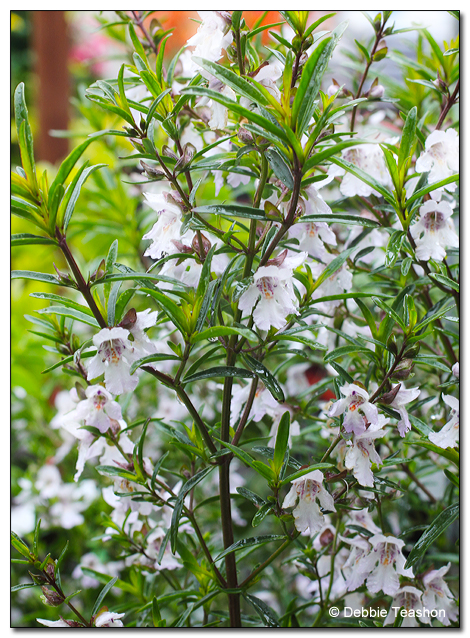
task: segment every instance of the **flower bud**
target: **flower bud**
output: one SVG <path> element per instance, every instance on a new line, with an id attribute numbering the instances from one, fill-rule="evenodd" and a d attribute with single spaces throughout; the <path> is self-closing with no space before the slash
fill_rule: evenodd
<path id="1" fill-rule="evenodd" d="M 147 163 L 140 159 L 140 164 L 142 168 L 149 178 L 156 180 L 161 180 L 166 178 L 165 173 L 161 170 Z"/>
<path id="2" fill-rule="evenodd" d="M 61 595 L 56 592 L 49 590 L 47 587 L 43 586 L 41 588 L 43 595 L 41 598 L 45 604 L 56 607 L 62 604 L 64 599 Z"/>
<path id="3" fill-rule="evenodd" d="M 385 91 L 384 87 L 380 84 L 379 84 L 369 90 L 369 97 L 372 98 L 378 99 L 382 98 L 385 92 Z"/>
<path id="4" fill-rule="evenodd" d="M 390 405 L 393 402 L 397 395 L 400 389 L 401 385 L 401 382 L 394 387 L 391 391 L 384 394 L 376 400 L 379 402 L 386 405 Z"/>
<path id="5" fill-rule="evenodd" d="M 168 145 L 164 144 L 162 148 L 162 154 L 163 156 L 171 158 L 177 161 L 178 160 L 178 156 L 170 149 Z"/>
<path id="6" fill-rule="evenodd" d="M 246 144 L 252 144 L 254 140 L 254 139 L 251 133 L 246 129 L 241 126 L 240 125 L 238 132 L 238 139 L 242 142 Z"/>
<path id="7" fill-rule="evenodd" d="M 136 322 L 137 318 L 137 314 L 135 309 L 131 308 L 125 315 L 121 321 L 118 325 L 118 326 L 128 330 L 132 329 Z"/>

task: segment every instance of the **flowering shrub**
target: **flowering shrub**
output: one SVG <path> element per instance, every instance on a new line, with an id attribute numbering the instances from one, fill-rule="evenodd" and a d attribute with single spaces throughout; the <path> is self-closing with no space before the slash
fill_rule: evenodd
<path id="1" fill-rule="evenodd" d="M 364 42 L 351 47 L 347 25 L 334 14 L 319 16 L 300 11 L 281 11 L 280 23 L 247 27 L 242 12 L 202 11 L 197 31 L 173 60 L 164 56 L 168 32 L 141 12 L 118 12 L 110 27 L 129 43 L 129 55 L 115 78 L 95 81 L 77 101 L 88 135 L 51 175 L 36 166 L 23 83 L 15 91 L 15 117 L 22 164 L 12 175 L 12 208 L 22 225 L 12 239 L 23 267 L 35 262 L 37 269 L 12 272 L 43 306 L 25 318 L 33 325 L 22 367 L 15 389 L 13 523 L 15 618 L 17 626 L 88 627 L 297 627 L 458 626 L 459 401 L 458 120 L 458 39 L 440 43 L 425 29 L 396 29 L 391 11 L 364 17 Z M 405 36 L 415 55 L 389 50 Z M 38 382 L 37 365 L 47 368 Z"/>

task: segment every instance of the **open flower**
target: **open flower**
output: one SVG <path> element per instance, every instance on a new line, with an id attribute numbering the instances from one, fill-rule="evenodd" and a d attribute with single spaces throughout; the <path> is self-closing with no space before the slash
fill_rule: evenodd
<path id="1" fill-rule="evenodd" d="M 405 612 L 404 618 L 401 627 L 415 627 L 419 626 L 415 616 L 419 616 L 421 621 L 426 624 L 430 623 L 429 617 L 423 613 L 423 604 L 421 598 L 422 592 L 414 586 L 402 586 L 394 596 L 390 610 L 384 623 L 384 625 L 395 623 L 396 618 L 397 608 L 403 608 Z"/>
<path id="2" fill-rule="evenodd" d="M 85 392 L 87 398 L 79 402 L 76 408 L 69 416 L 69 418 L 74 418 L 80 421 L 84 421 L 86 425 L 95 427 L 103 433 L 106 432 L 111 425 L 111 419 L 118 421 L 123 418 L 120 405 L 114 401 L 112 396 L 105 388 L 100 385 L 93 385 L 86 388 Z"/>
<path id="3" fill-rule="evenodd" d="M 90 361 L 87 378 L 89 380 L 95 379 L 104 373 L 106 386 L 109 391 L 116 395 L 135 390 L 138 383 L 137 375 L 131 376 L 129 371 L 132 364 L 139 356 L 129 339 L 129 331 L 120 327 L 113 328 L 105 328 L 93 337 L 93 343 L 98 348 L 98 352 Z"/>
<path id="4" fill-rule="evenodd" d="M 100 613 L 95 619 L 94 623 L 95 627 L 124 627 L 123 623 L 120 619 L 126 615 L 124 613 L 120 614 L 118 613 L 110 612 L 106 610 Z"/>
<path id="5" fill-rule="evenodd" d="M 179 241 L 181 238 L 182 212 L 178 205 L 173 201 L 169 193 L 156 194 L 150 193 L 144 193 L 147 202 L 158 214 L 158 220 L 153 226 L 151 230 L 143 236 L 143 239 L 148 239 L 153 242 L 147 249 L 144 254 L 149 256 L 153 259 L 157 260 L 168 254 L 176 253 L 173 240 Z"/>
<path id="6" fill-rule="evenodd" d="M 354 591 L 363 584 L 370 572 L 369 567 L 363 559 L 371 552 L 372 547 L 366 539 L 359 536 L 351 538 L 340 536 L 341 540 L 351 546 L 351 550 L 348 558 L 343 567 L 343 572 L 346 578 L 346 586 L 348 591 Z"/>
<path id="7" fill-rule="evenodd" d="M 335 511 L 334 502 L 333 498 L 323 485 L 323 473 L 319 470 L 314 470 L 292 481 L 292 486 L 285 498 L 282 507 L 287 508 L 295 506 L 293 513 L 295 521 L 295 526 L 298 531 L 305 532 L 309 529 L 311 535 L 320 530 L 324 524 L 324 517 L 320 509 L 320 505 L 325 511 Z"/>
<path id="8" fill-rule="evenodd" d="M 403 384 L 399 384 L 399 388 L 397 393 L 390 405 L 390 407 L 397 409 L 402 419 L 397 423 L 397 428 L 401 437 L 404 437 L 411 428 L 411 425 L 407 411 L 404 406 L 417 398 L 420 393 L 420 389 L 417 387 L 409 389 L 406 389 Z"/>
<path id="9" fill-rule="evenodd" d="M 425 150 L 416 161 L 416 172 L 421 173 L 429 171 L 428 182 L 430 184 L 438 182 L 451 176 L 459 171 L 459 137 L 457 133 L 454 129 L 447 129 L 446 131 L 436 130 L 431 133 L 426 140 L 425 145 Z M 432 199 L 440 199 L 442 188 L 431 192 Z M 457 186 L 454 182 L 443 187 L 448 191 L 453 192 Z"/>
<path id="10" fill-rule="evenodd" d="M 293 284 L 293 270 L 302 264 L 308 255 L 304 251 L 287 258 L 285 250 L 280 256 L 268 262 L 266 266 L 260 267 L 254 275 L 254 283 L 240 296 L 239 307 L 242 311 L 250 312 L 256 304 L 253 316 L 254 322 L 259 329 L 268 331 L 270 327 L 280 329 L 286 324 L 286 316 L 293 313 L 297 314 L 297 301 Z"/>
<path id="11" fill-rule="evenodd" d="M 222 57 L 223 51 L 227 49 L 232 42 L 233 36 L 228 24 L 221 12 L 209 10 L 211 11 L 197 11 L 202 21 L 195 35 L 188 40 L 187 45 L 191 47 L 195 47 L 193 51 L 193 56 L 216 62 Z M 206 71 L 198 66 L 197 69 L 202 75 L 208 79 Z"/>
<path id="12" fill-rule="evenodd" d="M 369 394 L 365 389 L 353 383 L 348 383 L 339 389 L 345 398 L 339 400 L 334 403 L 328 412 L 328 416 L 335 417 L 345 413 L 343 424 L 346 432 L 354 432 L 354 434 L 359 435 L 365 432 L 367 423 L 373 426 L 379 426 L 379 417 L 377 407 L 369 402 Z"/>
<path id="13" fill-rule="evenodd" d="M 430 609 L 445 610 L 445 617 L 439 619 L 442 624 L 448 626 L 451 621 L 456 621 L 458 617 L 458 609 L 453 599 L 453 596 L 448 586 L 444 580 L 444 577 L 450 569 L 450 561 L 447 565 L 437 570 L 432 570 L 425 574 L 422 580 L 425 590 L 422 596 L 423 603 L 425 608 Z"/>
<path id="14" fill-rule="evenodd" d="M 452 409 L 451 418 L 440 431 L 429 434 L 429 440 L 436 445 L 444 449 L 449 447 L 453 448 L 456 447 L 459 441 L 459 400 L 451 395 L 443 395 L 442 396 L 445 403 Z"/>
<path id="15" fill-rule="evenodd" d="M 349 444 L 345 458 L 345 467 L 353 471 L 354 476 L 360 485 L 374 487 L 374 476 L 370 465 L 374 463 L 378 466 L 382 464 L 382 460 L 375 448 L 375 439 L 385 436 L 385 430 L 370 427 L 359 435 L 354 435 Z M 381 421 L 380 425 L 384 425 L 389 421 L 381 415 L 378 416 Z"/>
<path id="16" fill-rule="evenodd" d="M 419 210 L 420 216 L 417 222 L 410 227 L 411 234 L 416 243 L 416 257 L 420 260 L 428 261 L 431 258 L 438 261 L 442 261 L 446 255 L 446 247 L 459 247 L 459 239 L 455 231 L 452 219 L 452 209 L 449 203 L 444 201 L 438 202 L 429 199 Z"/>
<path id="17" fill-rule="evenodd" d="M 361 560 L 361 568 L 370 570 L 370 572 L 367 578 L 367 588 L 370 593 L 378 593 L 381 589 L 384 593 L 392 596 L 396 594 L 399 588 L 399 575 L 413 578 L 413 572 L 411 568 L 405 569 L 405 559 L 402 553 L 402 549 L 405 544 L 403 540 L 381 534 L 376 534 L 368 540 L 374 549 Z"/>
<path id="18" fill-rule="evenodd" d="M 378 144 L 364 144 L 359 146 L 350 148 L 342 152 L 342 158 L 347 161 L 353 164 L 384 186 L 390 185 L 390 177 L 387 171 L 382 150 Z M 351 173 L 345 173 L 345 170 L 333 164 L 327 173 L 331 176 L 339 176 L 344 175 L 341 183 L 340 190 L 341 194 L 347 197 L 352 197 L 356 195 L 368 197 L 372 194 L 380 196 L 380 193 Z"/>

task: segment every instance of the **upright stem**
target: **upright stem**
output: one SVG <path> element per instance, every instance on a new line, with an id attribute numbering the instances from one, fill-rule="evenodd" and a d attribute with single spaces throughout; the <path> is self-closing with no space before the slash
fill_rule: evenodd
<path id="1" fill-rule="evenodd" d="M 436 131 L 440 129 L 448 113 L 451 108 L 456 102 L 458 97 L 459 91 L 459 80 L 458 80 L 452 96 L 449 97 L 445 104 L 444 108 L 443 108 L 436 127 Z"/>
<path id="2" fill-rule="evenodd" d="M 74 258 L 67 243 L 65 235 L 62 235 L 60 231 L 56 227 L 56 236 L 58 240 L 58 244 L 68 263 L 73 274 L 79 290 L 86 300 L 89 307 L 101 328 L 107 328 L 107 323 L 97 306 L 90 289 L 81 272 L 79 267 Z"/>

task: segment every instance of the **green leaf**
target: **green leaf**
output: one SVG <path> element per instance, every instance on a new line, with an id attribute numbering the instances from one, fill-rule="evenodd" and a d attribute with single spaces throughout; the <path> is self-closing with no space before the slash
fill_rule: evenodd
<path id="1" fill-rule="evenodd" d="M 153 297 L 161 308 L 168 316 L 173 323 L 184 336 L 187 336 L 188 330 L 187 319 L 180 307 L 166 295 L 159 291 L 145 288 L 142 291 Z"/>
<path id="2" fill-rule="evenodd" d="M 11 279 L 29 279 L 38 281 L 50 284 L 63 286 L 64 284 L 58 280 L 56 276 L 49 274 L 30 271 L 15 270 L 11 272 Z"/>
<path id="3" fill-rule="evenodd" d="M 327 353 L 324 358 L 324 363 L 329 363 L 333 360 L 343 356 L 359 354 L 368 354 L 373 356 L 374 353 L 368 348 L 355 346 L 356 345 L 350 346 L 345 345 L 337 348 Z"/>
<path id="4" fill-rule="evenodd" d="M 453 183 L 459 181 L 459 174 L 456 174 L 444 179 L 434 183 L 430 184 L 425 187 L 418 190 L 419 191 L 414 192 L 406 202 L 407 207 L 411 206 L 415 201 L 423 197 L 430 192 L 431 192 L 448 184 Z"/>
<path id="5" fill-rule="evenodd" d="M 173 355 L 163 353 L 165 354 L 156 354 L 148 355 L 134 362 L 131 366 L 130 371 L 129 371 L 131 375 L 139 368 L 150 363 L 161 361 L 172 360 L 180 361 L 180 357 Z"/>
<path id="6" fill-rule="evenodd" d="M 320 275 L 314 284 L 312 292 L 318 288 L 324 281 L 330 277 L 341 268 L 343 264 L 349 257 L 356 248 L 352 247 L 347 250 L 343 250 L 339 256 L 335 257 Z"/>
<path id="7" fill-rule="evenodd" d="M 419 446 L 427 449 L 447 459 L 453 463 L 458 467 L 460 466 L 459 459 L 459 454 L 455 449 L 451 448 L 444 449 L 440 447 L 435 445 L 429 441 L 423 440 L 407 442 L 405 443 Z M 412 420 L 413 426 L 414 424 Z"/>
<path id="8" fill-rule="evenodd" d="M 285 456 L 288 449 L 290 425 L 290 414 L 287 410 L 282 416 L 278 428 L 275 444 L 274 456 L 273 458 L 274 470 L 278 476 L 283 465 Z"/>
<path id="9" fill-rule="evenodd" d="M 281 386 L 267 368 L 251 355 L 245 354 L 243 358 L 245 362 L 260 379 L 273 396 L 278 402 L 283 403 L 285 400 L 284 394 Z"/>
<path id="10" fill-rule="evenodd" d="M 261 506 L 265 504 L 264 499 L 248 489 L 243 487 L 237 487 L 236 490 L 239 494 L 257 506 Z"/>
<path id="11" fill-rule="evenodd" d="M 231 335 L 236 334 L 244 337 L 252 342 L 257 342 L 259 337 L 251 330 L 247 328 L 241 328 L 229 326 L 214 326 L 192 335 L 191 342 L 194 343 L 208 339 L 215 339 L 220 336 Z"/>
<path id="12" fill-rule="evenodd" d="M 76 309 L 80 312 L 93 316 L 92 312 L 88 307 L 78 303 L 68 298 L 50 293 L 44 293 L 41 292 L 37 293 L 30 293 L 29 297 L 40 299 L 44 299 L 58 302 L 65 306 Z"/>
<path id="13" fill-rule="evenodd" d="M 303 174 L 305 174 L 313 168 L 321 164 L 326 160 L 339 153 L 343 150 L 350 147 L 360 145 L 366 143 L 370 143 L 370 141 L 362 140 L 356 138 L 337 143 L 331 146 L 324 147 L 323 149 L 312 154 L 303 167 Z M 315 133 L 311 134 L 315 136 Z"/>
<path id="14" fill-rule="evenodd" d="M 41 314 L 52 314 L 67 317 L 97 328 L 100 327 L 96 319 L 89 315 L 74 309 L 60 306 L 50 306 L 36 311 Z"/>
<path id="15" fill-rule="evenodd" d="M 265 626 L 268 627 L 280 627 L 279 620 L 276 615 L 274 611 L 268 605 L 258 598 L 252 595 L 245 593 L 244 596 L 247 601 L 252 605 Z"/>
<path id="16" fill-rule="evenodd" d="M 65 212 L 59 211 L 61 221 L 60 224 L 64 231 L 66 231 L 74 210 L 81 189 L 84 183 L 93 172 L 107 165 L 105 164 L 99 164 L 85 168 L 86 164 L 85 164 L 76 175 L 69 188 L 70 190 L 70 196 L 67 202 Z M 63 216 L 63 222 L 62 219 L 62 214 Z M 62 204 L 60 208 L 62 209 Z M 67 194 L 65 196 L 66 199 Z"/>
<path id="17" fill-rule="evenodd" d="M 437 516 L 420 538 L 415 544 L 408 557 L 404 568 L 414 567 L 421 560 L 429 546 L 436 540 L 459 515 L 459 504 L 456 503 L 449 506 Z"/>
<path id="18" fill-rule="evenodd" d="M 209 205 L 197 207 L 193 209 L 193 212 L 200 214 L 210 214 L 226 216 L 230 218 L 239 217 L 267 221 L 265 213 L 262 209 L 254 208 L 247 206 L 236 204 L 222 204 L 224 205 L 215 204 L 213 205 Z"/>
<path id="19" fill-rule="evenodd" d="M 459 283 L 448 277 L 438 273 L 430 273 L 428 276 L 432 279 L 453 289 L 459 292 Z"/>
<path id="20" fill-rule="evenodd" d="M 32 234 L 24 233 L 17 234 L 11 235 L 11 246 L 17 246 L 39 244 L 50 244 L 57 245 L 58 241 L 50 237 L 38 236 Z"/>
<path id="21" fill-rule="evenodd" d="M 116 261 L 118 253 L 118 241 L 116 238 L 112 243 L 109 249 L 105 262 L 105 275 L 113 275 L 114 264 Z M 108 304 L 109 295 L 111 290 L 111 284 L 105 281 L 103 290 L 106 304 Z"/>
<path id="22" fill-rule="evenodd" d="M 367 173 L 361 169 L 360 169 L 352 163 L 340 158 L 331 157 L 331 161 L 353 175 L 370 186 L 375 190 L 389 203 L 393 206 L 397 205 L 392 194 L 378 182 Z"/>
<path id="23" fill-rule="evenodd" d="M 187 95 L 208 97 L 225 106 L 232 112 L 244 117 L 282 140 L 285 144 L 289 145 L 289 140 L 287 135 L 281 126 L 275 124 L 270 120 L 242 106 L 235 101 L 228 98 L 222 94 L 199 86 L 189 86 L 182 89 L 180 93 Z"/>
<path id="24" fill-rule="evenodd" d="M 415 105 L 408 113 L 403 130 L 398 157 L 398 166 L 400 171 L 404 167 L 412 154 L 416 136 L 417 112 L 417 108 Z"/>
<path id="25" fill-rule="evenodd" d="M 275 541 L 282 541 L 286 540 L 286 537 L 281 535 L 263 535 L 254 537 L 242 539 L 236 542 L 219 554 L 217 556 L 214 560 L 214 563 L 217 562 L 229 554 L 243 548 L 265 545 L 266 544 Z"/>
<path id="26" fill-rule="evenodd" d="M 61 164 L 56 176 L 51 185 L 49 190 L 48 203 L 49 209 L 53 200 L 55 191 L 59 186 L 64 184 L 67 178 L 78 160 L 90 144 L 98 138 L 108 133 L 108 131 L 104 130 L 89 136 L 87 140 L 86 140 L 72 151 L 68 156 Z"/>
<path id="27" fill-rule="evenodd" d="M 294 186 L 294 179 L 290 168 L 281 155 L 276 149 L 267 149 L 264 153 L 276 177 L 281 180 L 284 185 L 290 190 L 293 190 Z"/>
<path id="28" fill-rule="evenodd" d="M 449 299 L 445 297 L 440 300 L 429 310 L 421 321 L 415 326 L 414 330 L 415 334 L 421 330 L 430 323 L 442 317 L 448 313 L 448 311 L 455 307 L 455 303 L 448 304 Z"/>
<path id="29" fill-rule="evenodd" d="M 298 471 L 284 478 L 280 483 L 281 487 L 282 486 L 315 470 L 323 470 L 330 469 L 335 466 L 330 463 L 318 463 Z"/>
<path id="30" fill-rule="evenodd" d="M 214 62 L 195 56 L 192 59 L 203 68 L 225 84 L 234 90 L 236 94 L 242 96 L 258 105 L 268 106 L 269 102 L 263 94 L 257 87 L 235 73 L 228 68 Z"/>
<path id="31" fill-rule="evenodd" d="M 36 169 L 34 156 L 33 139 L 31 128 L 29 122 L 28 112 L 25 99 L 24 90 L 24 83 L 22 82 L 15 88 L 14 99 L 15 120 L 22 162 L 30 187 L 38 192 L 38 187 L 36 175 Z"/>
<path id="32" fill-rule="evenodd" d="M 295 123 L 296 133 L 299 139 L 307 127 L 313 114 L 315 107 L 315 100 L 318 94 L 323 76 L 327 68 L 331 56 L 347 24 L 343 23 L 334 30 L 332 37 L 322 40 L 310 56 L 303 68 L 301 79 L 296 93 L 292 107 L 292 123 Z"/>
<path id="33" fill-rule="evenodd" d="M 105 585 L 99 594 L 94 604 L 91 614 L 92 616 L 98 613 L 101 607 L 101 605 L 108 592 L 110 591 L 118 579 L 118 577 L 114 577 Z"/>
<path id="34" fill-rule="evenodd" d="M 200 372 L 187 376 L 183 379 L 183 383 L 185 384 L 200 380 L 209 378 L 224 377 L 253 378 L 257 375 L 249 370 L 230 366 L 219 366 L 204 370 Z"/>
<path id="35" fill-rule="evenodd" d="M 170 536 L 171 548 L 173 555 L 176 551 L 176 546 L 178 535 L 178 530 L 179 522 L 183 509 L 186 496 L 197 484 L 215 468 L 215 466 L 209 466 L 201 470 L 187 481 L 181 488 L 174 506 L 170 530 Z"/>
<path id="36" fill-rule="evenodd" d="M 386 267 L 393 267 L 400 253 L 401 247 L 406 236 L 406 234 L 404 231 L 396 230 L 391 235 L 387 245 L 385 259 L 385 263 Z"/>
<path id="37" fill-rule="evenodd" d="M 386 312 L 388 316 L 400 326 L 402 330 L 406 332 L 407 328 L 403 320 L 394 309 L 388 306 L 385 301 L 374 296 L 372 300 L 377 306 Z"/>

